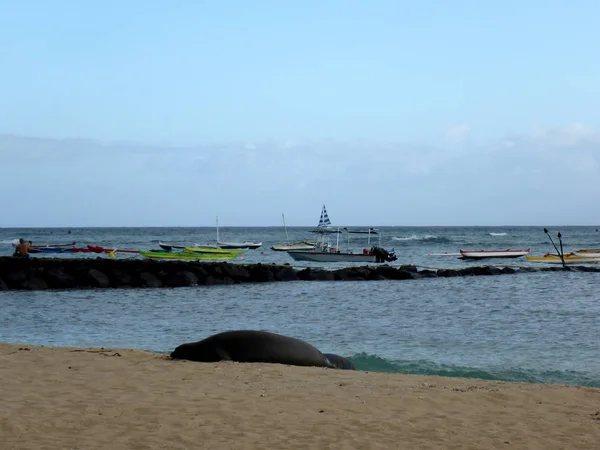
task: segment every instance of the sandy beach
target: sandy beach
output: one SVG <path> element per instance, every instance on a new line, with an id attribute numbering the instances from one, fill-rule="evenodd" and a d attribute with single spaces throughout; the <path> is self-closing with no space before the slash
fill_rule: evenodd
<path id="1" fill-rule="evenodd" d="M 0 404 L 1 449 L 164 449 L 209 448 L 279 449 L 318 448 L 404 448 L 476 449 L 505 448 L 550 449 L 554 448 L 585 449 L 597 448 L 600 437 L 600 389 L 363 372 L 285 366 L 272 364 L 202 363 L 170 360 L 167 356 L 134 350 L 53 348 L 24 345 L 0 344 L 0 373 L 2 381 L 2 400 Z"/>

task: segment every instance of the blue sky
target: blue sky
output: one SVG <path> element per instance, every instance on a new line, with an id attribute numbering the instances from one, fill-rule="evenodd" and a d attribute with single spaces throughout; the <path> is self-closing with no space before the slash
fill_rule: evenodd
<path id="1" fill-rule="evenodd" d="M 0 12 L 0 188 L 10 195 L 0 226 L 212 225 L 217 214 L 226 225 L 278 225 L 283 211 L 290 225 L 313 225 L 324 202 L 337 224 L 404 225 L 599 224 L 600 164 L 600 64 L 596 56 L 600 33 L 600 2 L 508 1 L 496 5 L 475 1 L 323 1 L 287 2 L 267 1 L 91 2 L 42 0 L 5 3 Z M 167 201 L 173 214 L 154 214 Z M 85 213 L 77 205 L 96 205 Z"/>

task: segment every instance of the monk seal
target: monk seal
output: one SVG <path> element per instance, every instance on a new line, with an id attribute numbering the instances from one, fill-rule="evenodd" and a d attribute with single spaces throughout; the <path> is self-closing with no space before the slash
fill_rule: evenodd
<path id="1" fill-rule="evenodd" d="M 288 365 L 336 368 L 318 349 L 302 340 L 265 331 L 245 330 L 236 330 L 219 333 L 197 342 L 181 344 L 169 355 L 174 359 L 183 359 L 201 362 L 233 361 L 251 363 L 255 362 L 287 364 Z"/>
<path id="2" fill-rule="evenodd" d="M 356 370 L 356 368 L 352 362 L 345 358 L 336 354 L 328 353 L 324 353 L 325 356 L 329 361 L 332 365 L 338 369 L 347 370 Z"/>

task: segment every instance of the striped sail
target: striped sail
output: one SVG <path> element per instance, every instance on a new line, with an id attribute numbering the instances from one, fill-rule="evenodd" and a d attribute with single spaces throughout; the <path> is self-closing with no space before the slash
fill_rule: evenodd
<path id="1" fill-rule="evenodd" d="M 331 227 L 331 222 L 328 216 L 325 205 L 323 205 L 321 214 L 318 226 L 320 228 L 327 227 Z"/>

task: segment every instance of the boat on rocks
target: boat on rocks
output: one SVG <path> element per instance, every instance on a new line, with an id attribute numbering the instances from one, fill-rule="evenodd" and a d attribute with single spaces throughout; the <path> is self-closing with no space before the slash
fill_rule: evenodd
<path id="1" fill-rule="evenodd" d="M 296 261 L 331 262 L 389 262 L 398 259 L 393 251 L 389 252 L 380 246 L 375 246 L 368 248 L 363 248 L 361 252 L 355 253 L 349 250 L 349 236 L 348 239 L 348 248 L 345 253 L 339 250 L 339 236 L 341 232 L 339 228 L 332 227 L 325 205 L 323 205 L 318 225 L 316 229 L 311 232 L 318 234 L 315 247 L 310 250 L 288 250 L 288 254 Z M 336 242 L 335 247 L 331 246 L 330 241 L 331 234 L 336 234 Z M 370 232 L 369 234 L 368 247 L 370 247 Z"/>
<path id="2" fill-rule="evenodd" d="M 499 258 L 515 258 L 527 255 L 530 251 L 530 247 L 526 249 L 517 249 L 495 250 L 459 250 L 460 254 L 463 259 L 476 259 Z"/>

